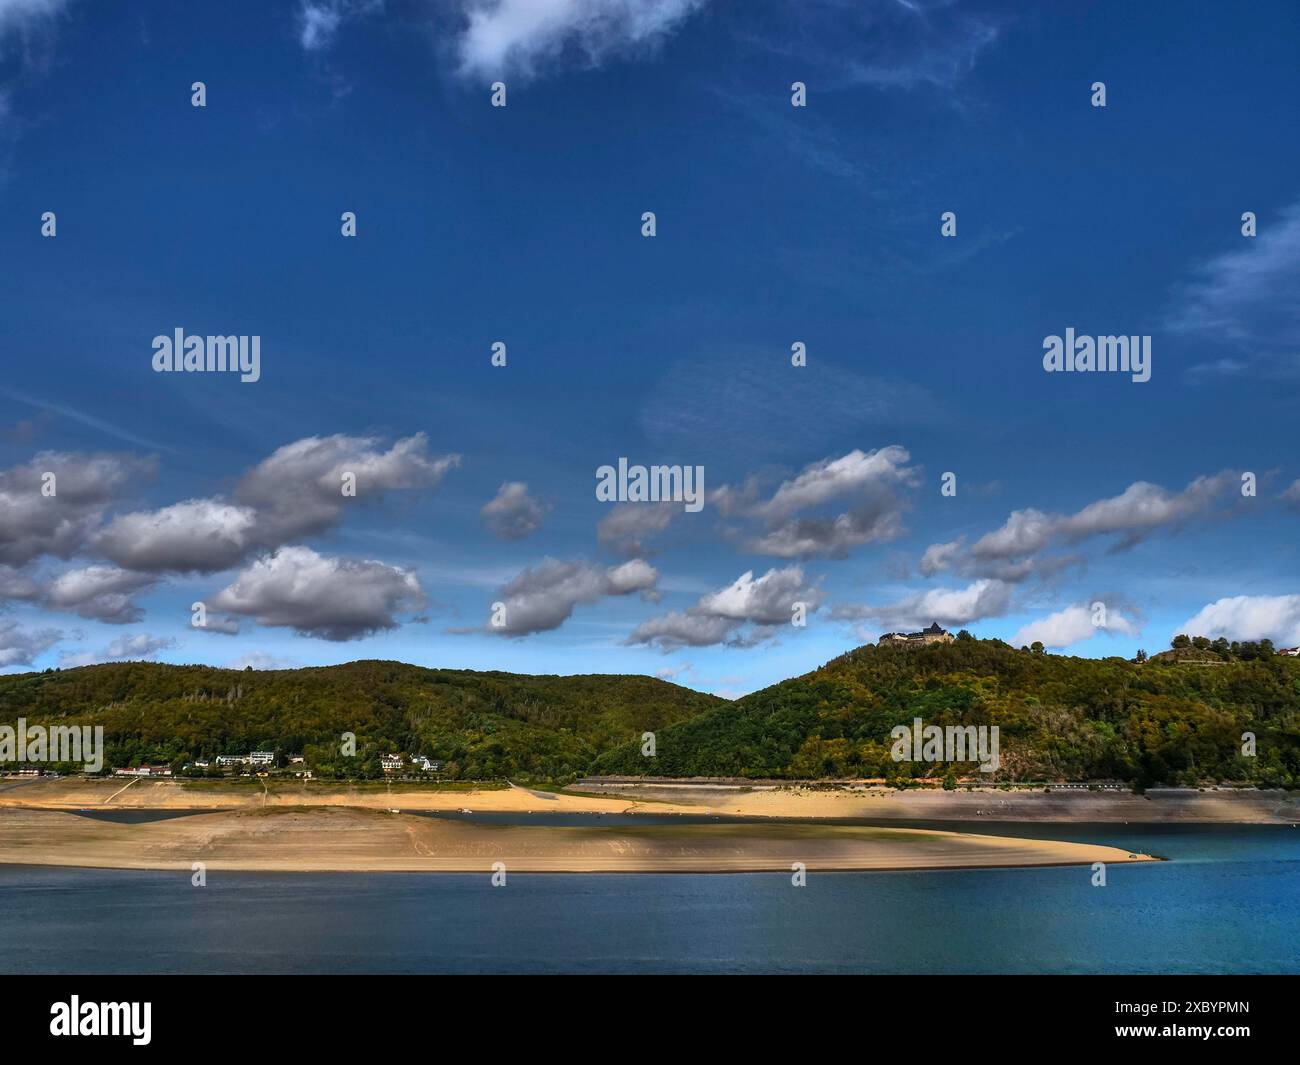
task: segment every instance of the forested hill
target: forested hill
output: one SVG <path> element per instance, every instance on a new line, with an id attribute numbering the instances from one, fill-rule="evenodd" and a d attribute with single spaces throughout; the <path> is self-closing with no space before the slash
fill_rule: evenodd
<path id="1" fill-rule="evenodd" d="M 0 723 L 103 725 L 109 766 L 179 761 L 258 749 L 308 754 L 308 762 L 325 775 L 379 775 L 378 754 L 405 751 L 446 761 L 447 776 L 476 779 L 513 776 L 566 779 L 588 771 L 599 754 L 646 731 L 658 731 L 723 703 L 719 698 L 648 677 L 616 675 L 538 676 L 425 668 L 387 661 L 360 661 L 339 666 L 273 671 L 240 671 L 142 662 L 109 664 L 0 677 Z M 344 760 L 339 757 L 340 736 L 347 731 L 357 735 L 358 758 Z"/>
<path id="2" fill-rule="evenodd" d="M 1086 659 L 1015 650 L 1002 642 L 969 639 L 921 648 L 864 646 L 804 676 L 781 683 L 667 728 L 657 735 L 657 753 L 652 770 L 633 743 L 599 757 L 596 769 L 602 773 L 803 778 L 842 777 L 961 776 L 976 773 L 976 766 L 896 762 L 891 757 L 890 728 L 921 718 L 926 725 L 982 724 L 999 726 L 1002 767 L 992 780 L 1121 780 L 1143 784 L 1238 780 L 1267 785 L 1300 785 L 1300 659 L 1220 660 L 1214 665 L 1169 661 L 1131 662 L 1120 659 Z M 1242 756 L 1244 732 L 1256 734 L 1257 756 Z"/>

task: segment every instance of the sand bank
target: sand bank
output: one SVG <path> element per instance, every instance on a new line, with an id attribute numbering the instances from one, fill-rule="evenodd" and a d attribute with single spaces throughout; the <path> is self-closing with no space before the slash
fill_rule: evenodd
<path id="1" fill-rule="evenodd" d="M 186 785 L 181 782 L 115 778 L 0 779 L 0 806 L 73 810 L 84 808 L 207 810 L 309 806 L 444 811 L 468 808 L 476 812 L 543 813 L 604 813 L 705 814 L 772 819 L 823 819 L 1155 823 L 1300 823 L 1300 792 L 1154 789 L 1141 796 L 1129 792 L 1049 791 L 966 791 L 869 789 L 837 790 L 809 787 L 708 787 L 679 782 L 672 785 L 603 785 L 585 781 L 558 794 L 519 786 L 443 791 L 400 786 L 334 784 L 325 782 L 271 781 L 265 789 L 260 785 Z"/>
<path id="2" fill-rule="evenodd" d="M 1104 846 L 905 829 L 775 823 L 624 827 L 535 827 L 471 824 L 372 810 L 319 806 L 212 812 L 141 824 L 109 823 L 67 812 L 13 807 L 0 812 L 0 863 L 191 871 L 193 862 L 202 862 L 208 871 L 235 870 L 278 872 L 473 872 L 489 875 L 495 862 L 504 862 L 508 872 L 694 873 L 790 871 L 793 863 L 802 861 L 809 872 L 1066 865 L 1154 860 Z"/>
<path id="3" fill-rule="evenodd" d="M 828 790 L 818 787 L 715 787 L 686 784 L 615 786 L 584 781 L 573 787 L 584 792 L 632 802 L 664 802 L 673 809 L 751 817 L 951 820 L 955 821 L 1300 824 L 1300 792 L 1240 790 L 1152 789 L 1140 796 L 1127 791 L 1052 790 L 1048 791 L 978 789 L 970 792 L 933 789 L 899 791 L 887 788 Z"/>

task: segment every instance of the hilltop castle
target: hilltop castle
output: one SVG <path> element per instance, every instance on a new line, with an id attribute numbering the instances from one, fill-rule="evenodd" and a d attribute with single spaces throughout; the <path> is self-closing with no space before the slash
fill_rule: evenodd
<path id="1" fill-rule="evenodd" d="M 918 632 L 910 633 L 888 633 L 881 635 L 877 645 L 893 645 L 922 646 L 937 643 L 950 643 L 954 641 L 953 635 L 933 622 L 929 627 Z"/>

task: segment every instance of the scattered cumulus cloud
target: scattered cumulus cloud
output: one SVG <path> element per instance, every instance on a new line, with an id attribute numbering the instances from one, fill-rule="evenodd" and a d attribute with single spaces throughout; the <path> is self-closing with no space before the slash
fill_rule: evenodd
<path id="1" fill-rule="evenodd" d="M 0 471 L 0 565 L 20 566 L 46 555 L 65 559 L 82 550 L 110 505 L 122 499 L 129 490 L 151 477 L 157 468 L 154 460 L 116 454 L 84 454 L 47 451 L 36 455 L 30 462 Z"/>
<path id="2" fill-rule="evenodd" d="M 638 557 L 647 554 L 645 541 L 663 532 L 682 509 L 680 502 L 637 502 L 616 504 L 597 525 L 597 541 L 604 547 L 630 557 Z"/>
<path id="3" fill-rule="evenodd" d="M 713 493 L 712 501 L 724 516 L 736 515 L 756 522 L 759 528 L 742 536 L 746 551 L 788 559 L 838 558 L 863 545 L 894 540 L 903 530 L 902 519 L 908 505 L 900 490 L 916 483 L 916 472 L 905 448 L 894 445 L 867 452 L 856 449 L 838 458 L 829 458 L 807 465 L 797 476 L 782 483 L 768 499 L 759 498 L 754 480 L 740 487 L 724 486 Z M 821 514 L 804 513 L 836 502 L 847 507 L 839 513 Z"/>
<path id="4" fill-rule="evenodd" d="M 30 666 L 36 657 L 46 651 L 65 636 L 62 631 L 50 628 L 36 629 L 24 629 L 16 621 L 0 619 L 0 668 L 16 666 Z"/>
<path id="5" fill-rule="evenodd" d="M 48 608 L 73 612 L 84 618 L 115 624 L 136 623 L 142 619 L 143 611 L 134 601 L 133 596 L 151 587 L 156 581 L 155 577 L 105 565 L 92 565 L 66 571 L 55 578 L 42 590 L 41 601 Z"/>
<path id="6" fill-rule="evenodd" d="M 193 499 L 151 511 L 130 513 L 117 517 L 96 537 L 96 546 L 107 557 L 124 566 L 147 571 L 210 572 L 222 570 L 238 564 L 253 547 L 257 518 L 256 510 L 211 499 Z"/>
<path id="7" fill-rule="evenodd" d="M 570 618 L 577 606 L 594 604 L 605 598 L 637 593 L 650 602 L 657 598 L 658 571 L 642 559 L 633 559 L 616 566 L 604 567 L 590 562 L 547 559 L 538 565 L 524 569 L 498 591 L 498 601 L 504 605 L 503 625 L 487 627 L 487 632 L 504 636 L 519 636 L 556 629 Z"/>
<path id="8" fill-rule="evenodd" d="M 529 494 L 526 482 L 507 482 L 502 484 L 496 496 L 481 508 L 481 515 L 488 530 L 503 540 L 514 541 L 524 539 L 541 529 L 547 509 Z"/>
<path id="9" fill-rule="evenodd" d="M 230 614 L 254 618 L 262 626 L 291 628 L 297 633 L 334 641 L 348 640 L 397 627 L 398 612 L 418 610 L 426 601 L 413 572 L 378 561 L 323 556 L 304 546 L 285 547 L 252 563 L 210 601 L 213 608 Z"/>
<path id="10" fill-rule="evenodd" d="M 434 490 L 461 459 L 458 454 L 430 455 L 424 433 L 400 439 L 384 450 L 378 438 L 343 435 L 304 438 L 280 448 L 241 477 L 229 499 L 194 499 L 155 510 L 119 515 L 95 537 L 95 547 L 111 560 L 123 566 L 147 572 L 219 572 L 238 564 L 254 554 L 276 549 L 300 537 L 325 533 L 339 522 L 348 506 L 365 505 L 398 490 Z M 355 478 L 355 497 L 343 495 L 345 473 Z"/>
<path id="11" fill-rule="evenodd" d="M 751 570 L 746 572 L 730 585 L 701 597 L 695 605 L 684 611 L 673 611 L 641 623 L 628 638 L 627 643 L 653 645 L 667 651 L 686 646 L 705 646 L 725 643 L 731 646 L 750 646 L 775 637 L 779 627 L 792 623 L 795 603 L 804 603 L 807 615 L 816 612 L 823 599 L 822 589 L 807 581 L 801 566 L 792 565 L 782 569 L 771 569 L 756 580 Z"/>
<path id="12" fill-rule="evenodd" d="M 1114 536 L 1113 552 L 1130 548 L 1160 529 L 1176 528 L 1207 514 L 1241 485 L 1238 474 L 1225 472 L 1196 479 L 1177 493 L 1147 482 L 1135 482 L 1119 495 L 1091 503 L 1072 515 L 1049 514 L 1033 508 L 1013 511 L 1002 525 L 967 546 L 965 539 L 931 545 L 924 554 L 919 567 L 925 576 L 949 570 L 965 576 L 982 576 L 1015 582 L 1028 576 L 1053 571 L 1073 559 L 1040 557 L 1050 548 L 1072 545 L 1097 537 Z"/>

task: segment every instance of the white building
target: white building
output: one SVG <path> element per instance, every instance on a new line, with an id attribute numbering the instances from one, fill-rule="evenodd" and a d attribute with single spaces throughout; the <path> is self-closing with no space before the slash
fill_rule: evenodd
<path id="1" fill-rule="evenodd" d="M 266 751 L 252 751 L 248 759 L 252 765 L 273 765 L 275 759 L 274 752 Z"/>

